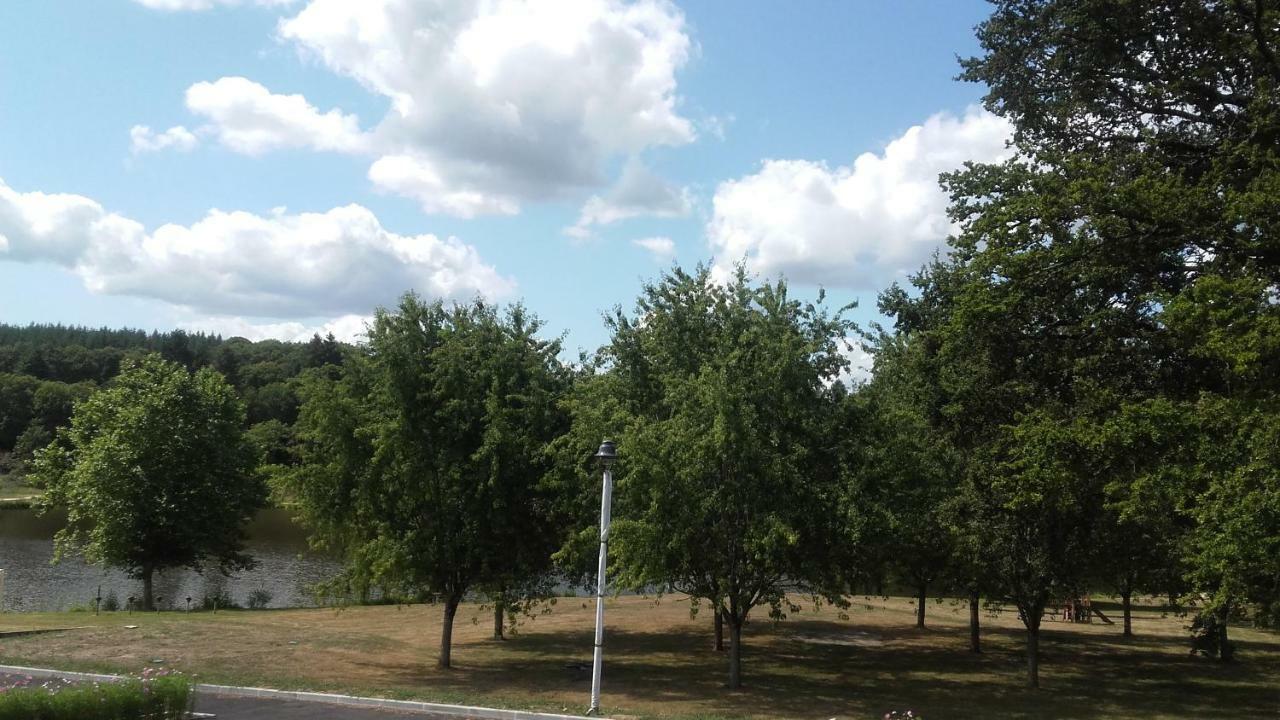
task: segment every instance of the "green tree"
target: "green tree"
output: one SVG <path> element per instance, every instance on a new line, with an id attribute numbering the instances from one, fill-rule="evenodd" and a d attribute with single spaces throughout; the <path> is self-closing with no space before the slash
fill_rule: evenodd
<path id="1" fill-rule="evenodd" d="M 69 422 L 75 404 L 92 394 L 97 389 L 93 382 L 84 381 L 72 384 L 54 381 L 47 381 L 40 384 L 32 399 L 32 407 L 33 421 L 40 423 L 49 434 Z"/>
<path id="2" fill-rule="evenodd" d="M 18 438 L 26 429 L 32 420 L 34 397 L 40 386 L 40 382 L 34 378 L 22 374 L 0 373 L 0 448 L 11 449 Z"/>
<path id="3" fill-rule="evenodd" d="M 568 377 L 558 362 L 559 342 L 539 339 L 540 322 L 518 304 L 503 312 L 482 301 L 448 307 L 407 294 L 394 311 L 377 310 L 365 354 L 351 356 L 341 370 L 330 365 L 311 372 L 302 384 L 303 403 L 295 433 L 301 466 L 280 476 L 279 491 L 314 533 L 315 541 L 343 553 L 348 563 L 347 587 L 360 594 L 377 585 L 393 595 L 430 597 L 445 604 L 438 665 L 450 667 L 452 627 L 459 603 L 470 591 L 488 591 L 508 602 L 547 573 L 558 536 L 548 522 L 550 502 L 539 485 L 549 466 L 544 449 L 565 423 L 558 404 Z"/>
<path id="4" fill-rule="evenodd" d="M 276 381 L 254 388 L 247 388 L 244 392 L 249 422 L 256 424 L 271 420 L 275 420 L 289 425 L 296 420 L 299 401 L 294 389 L 289 382 Z"/>
<path id="5" fill-rule="evenodd" d="M 334 334 L 330 331 L 323 339 L 317 333 L 307 342 L 304 362 L 307 367 L 321 367 L 328 364 L 335 365 L 341 365 L 343 361 L 342 345 L 336 341 Z"/>
<path id="6" fill-rule="evenodd" d="M 68 525 L 55 536 L 59 556 L 71 551 L 81 551 L 88 561 L 121 568 L 143 582 L 143 606 L 153 608 L 152 583 L 154 574 L 176 566 L 202 570 L 210 564 L 225 572 L 249 567 L 253 560 L 244 553 L 244 525 L 264 502 L 264 488 L 253 472 L 253 457 L 243 437 L 244 409 L 231 387 L 212 369 L 191 373 L 180 365 L 149 355 L 136 363 L 127 363 L 118 377 L 107 387 L 76 404 L 70 426 L 59 430 L 55 441 L 37 456 L 33 475 L 47 490 L 42 506 L 66 506 Z"/>
<path id="7" fill-rule="evenodd" d="M 933 431 L 929 421 L 933 391 L 919 348 L 905 335 L 892 335 L 882 332 L 870 337 L 875 357 L 872 380 L 857 390 L 856 398 L 861 408 L 862 427 L 849 429 L 858 439 L 858 473 L 865 489 L 856 495 L 859 501 L 871 500 L 872 507 L 883 512 L 877 534 L 881 558 L 917 591 L 917 627 L 924 628 L 930 585 L 965 579 L 947 571 L 955 568 L 956 544 L 951 531 L 950 515 L 959 475 L 958 461 L 942 435 Z"/>
<path id="8" fill-rule="evenodd" d="M 1181 546 L 1189 576 L 1211 600 L 1206 611 L 1226 620 L 1239 592 L 1256 589 L 1270 516 L 1230 502 L 1257 501 L 1276 485 L 1246 450 L 1266 434 L 1264 419 L 1276 390 L 1276 347 L 1269 332 L 1280 312 L 1272 291 L 1280 277 L 1276 193 L 1280 186 L 1280 100 L 1276 51 L 1280 14 L 1269 3 L 1136 0 L 1001 0 L 977 33 L 985 53 L 964 63 L 964 78 L 988 85 L 987 107 L 1014 122 L 1016 156 L 1002 164 L 970 167 L 945 178 L 959 230 L 947 255 L 923 270 L 915 295 L 893 290 L 884 297 L 900 328 L 927 333 L 942 392 L 939 428 L 984 465 L 971 465 L 965 494 L 975 537 L 981 537 L 1004 594 L 1018 605 L 1028 629 L 1029 679 L 1036 684 L 1034 642 L 1044 597 L 1076 590 L 1100 569 L 1097 548 L 1126 534 L 1151 530 L 1127 509 L 1143 484 L 1158 485 L 1192 527 Z M 1185 440 L 1195 453 L 1160 452 L 1105 476 L 1104 429 L 1125 411 L 1167 401 L 1197 414 Z M 1240 442 L 1212 444 L 1205 416 L 1236 424 L 1215 431 Z M 1256 522 L 1246 530 L 1227 518 Z"/>
<path id="9" fill-rule="evenodd" d="M 576 419 L 582 439 L 616 436 L 620 448 L 614 530 L 619 582 L 625 586 L 681 592 L 711 604 L 730 630 L 729 687 L 741 685 L 742 629 L 753 609 L 763 605 L 780 618 L 791 605 L 787 591 L 821 593 L 832 599 L 840 595 L 840 554 L 852 539 L 841 528 L 839 464 L 834 442 L 838 392 L 830 387 L 846 364 L 840 351 L 850 324 L 817 306 L 790 299 L 783 283 L 753 285 L 741 269 L 721 285 L 702 267 L 692 275 L 676 268 L 643 288 L 633 316 L 620 310 L 609 318 L 612 341 L 602 352 L 607 371 L 591 390 L 608 399 L 604 416 L 596 409 Z M 584 442 L 575 455 L 584 459 L 592 448 Z"/>
<path id="10" fill-rule="evenodd" d="M 291 463 L 290 448 L 293 439 L 291 426 L 273 419 L 250 425 L 246 431 L 246 439 L 253 450 L 259 467 L 270 466 L 285 466 Z"/>
<path id="11" fill-rule="evenodd" d="M 1115 590 L 1121 598 L 1123 636 L 1132 637 L 1132 604 L 1135 593 L 1143 592 L 1176 598 L 1185 592 L 1183 555 L 1193 521 L 1187 514 L 1190 468 L 1195 466 L 1195 412 L 1181 404 L 1158 398 L 1142 402 L 1128 403 L 1092 430 L 1093 436 L 1086 441 L 1096 469 L 1106 480 L 1106 513 L 1099 539 L 1098 579 Z"/>

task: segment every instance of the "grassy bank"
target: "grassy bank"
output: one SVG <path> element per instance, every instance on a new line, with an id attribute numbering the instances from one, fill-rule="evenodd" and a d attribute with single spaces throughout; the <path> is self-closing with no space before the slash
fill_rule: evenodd
<path id="1" fill-rule="evenodd" d="M 25 480 L 0 472 L 0 503 L 26 505 L 43 494 L 43 489 L 26 484 Z"/>
<path id="2" fill-rule="evenodd" d="M 777 625 L 760 616 L 744 633 L 745 689 L 725 691 L 725 658 L 711 649 L 709 615 L 690 620 L 687 600 L 616 598 L 609 607 L 604 689 L 606 710 L 615 716 L 667 718 L 877 718 L 890 709 L 912 709 L 928 718 L 1204 718 L 1271 717 L 1280 709 L 1280 636 L 1236 628 L 1240 662 L 1229 666 L 1188 656 L 1184 619 L 1145 609 L 1136 614 L 1134 639 L 1123 640 L 1118 626 L 1045 623 L 1041 691 L 1024 689 L 1021 627 L 1012 612 L 984 614 L 986 651 L 978 657 L 967 653 L 967 609 L 949 602 L 929 605 L 929 629 L 915 630 L 910 600 L 858 599 L 846 620 L 830 609 L 803 613 Z M 477 605 L 462 608 L 455 631 L 454 671 L 434 668 L 441 609 L 429 606 L 179 614 L 9 614 L 0 616 L 0 631 L 89 625 L 78 630 L 0 639 L 0 662 L 131 673 L 158 661 L 208 681 L 576 712 L 587 702 L 593 613 L 589 601 L 566 597 L 549 614 L 527 621 L 505 643 L 491 640 L 491 614 Z"/>

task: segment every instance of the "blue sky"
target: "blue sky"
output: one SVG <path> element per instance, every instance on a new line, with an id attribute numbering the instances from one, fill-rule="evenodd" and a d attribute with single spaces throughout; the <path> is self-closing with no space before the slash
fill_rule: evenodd
<path id="1" fill-rule="evenodd" d="M 876 291 L 920 264 L 946 237 L 945 200 L 932 184 L 937 173 L 963 161 L 999 158 L 1008 127 L 975 107 L 983 88 L 954 81 L 957 57 L 977 52 L 972 30 L 988 10 L 977 0 L 874 2 L 514 2 L 275 0 L 52 0 L 0 5 L 0 320 L 206 330 L 287 338 L 325 327 L 349 333 L 372 308 L 411 287 L 427 295 L 523 300 L 574 348 L 593 349 L 607 339 L 599 315 L 616 304 L 631 305 L 642 282 L 671 264 L 744 262 L 763 277 L 787 276 L 802 295 L 824 285 L 836 302 L 860 300 L 859 319 L 871 318 Z"/>

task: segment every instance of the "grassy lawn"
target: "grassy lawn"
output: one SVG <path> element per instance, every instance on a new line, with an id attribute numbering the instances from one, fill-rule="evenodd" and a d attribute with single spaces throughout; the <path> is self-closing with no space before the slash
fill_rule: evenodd
<path id="1" fill-rule="evenodd" d="M 693 718 L 877 718 L 890 709 L 913 709 L 927 718 L 1211 718 L 1274 717 L 1280 714 L 1280 635 L 1233 628 L 1241 662 L 1225 665 L 1188 656 L 1184 619 L 1143 608 L 1135 617 L 1136 639 L 1122 640 L 1118 626 L 1045 623 L 1041 691 L 1024 689 L 1021 627 L 1012 611 L 997 617 L 983 613 L 985 652 L 978 657 L 967 653 L 967 608 L 948 602 L 929 605 L 929 629 L 915 630 L 911 601 L 858 598 L 846 621 L 831 609 L 806 612 L 775 625 L 763 613 L 744 631 L 744 689 L 725 691 L 726 661 L 711 649 L 709 615 L 691 621 L 685 599 L 614 599 L 609 607 L 604 688 L 604 709 L 614 717 Z M 73 669 L 135 672 L 157 660 L 208 681 L 561 711 L 582 712 L 587 704 L 593 610 L 585 598 L 564 598 L 551 613 L 528 620 L 505 643 L 491 640 L 491 614 L 476 605 L 462 608 L 455 631 L 454 671 L 434 668 L 440 608 L 428 606 L 178 614 L 8 614 L 0 616 L 0 630 L 90 626 L 56 633 L 0 638 L 0 662 Z"/>
<path id="2" fill-rule="evenodd" d="M 26 484 L 22 481 L 0 472 L 0 502 L 17 499 L 29 499 L 43 494 L 43 490 Z"/>

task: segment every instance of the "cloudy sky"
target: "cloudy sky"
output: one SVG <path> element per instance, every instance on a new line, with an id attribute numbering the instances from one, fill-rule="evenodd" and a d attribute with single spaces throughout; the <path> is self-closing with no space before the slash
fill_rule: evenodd
<path id="1" fill-rule="evenodd" d="M 803 295 L 824 286 L 836 302 L 861 301 L 858 318 L 872 317 L 876 291 L 918 267 L 950 231 L 935 176 L 968 160 L 993 160 L 1003 153 L 1008 127 L 976 106 L 983 89 L 955 82 L 956 58 L 976 52 L 972 29 L 988 10 L 980 0 L 851 0 L 836 2 L 605 0 L 49 0 L 0 3 L 0 320 L 208 330 L 234 335 L 291 339 L 326 329 L 351 338 L 372 310 L 410 288 L 430 297 L 524 300 L 575 348 L 593 349 L 606 339 L 599 315 L 616 304 L 631 305 L 641 283 L 673 263 L 727 268 L 742 260 L 763 277 L 786 276 Z"/>

